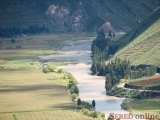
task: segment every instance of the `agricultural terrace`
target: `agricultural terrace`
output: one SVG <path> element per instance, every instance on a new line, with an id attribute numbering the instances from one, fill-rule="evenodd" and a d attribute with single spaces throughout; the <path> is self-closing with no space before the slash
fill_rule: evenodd
<path id="1" fill-rule="evenodd" d="M 160 88 L 160 75 L 156 75 L 148 78 L 143 78 L 135 80 L 131 80 L 133 81 L 127 83 L 128 85 L 132 87 L 136 87 L 141 89 L 144 88 L 142 89 L 154 90 L 158 90 L 159 92 Z"/>

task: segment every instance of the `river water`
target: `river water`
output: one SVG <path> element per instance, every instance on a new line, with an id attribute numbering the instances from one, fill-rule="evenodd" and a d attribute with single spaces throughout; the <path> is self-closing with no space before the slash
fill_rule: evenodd
<path id="1" fill-rule="evenodd" d="M 70 62 L 70 64 L 63 66 L 62 65 L 63 69 L 71 73 L 76 79 L 78 83 L 79 92 L 80 92 L 79 96 L 81 99 L 91 103 L 92 100 L 94 99 L 96 102 L 96 109 L 97 111 L 101 111 L 105 113 L 106 117 L 111 113 L 118 114 L 122 114 L 129 113 L 121 109 L 121 106 L 120 106 L 124 99 L 111 96 L 107 96 L 105 93 L 105 77 L 99 76 L 94 76 L 90 74 L 91 61 L 91 57 L 90 59 L 91 52 L 90 52 L 92 40 L 95 38 L 91 37 L 86 40 L 71 41 L 67 41 L 63 43 L 67 46 L 63 47 L 63 52 L 60 53 L 56 55 L 40 56 L 40 59 L 52 61 L 66 61 Z"/>

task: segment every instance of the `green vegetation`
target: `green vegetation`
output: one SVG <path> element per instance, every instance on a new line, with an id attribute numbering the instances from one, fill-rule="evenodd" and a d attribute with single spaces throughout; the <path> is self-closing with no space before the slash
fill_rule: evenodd
<path id="1" fill-rule="evenodd" d="M 77 108 L 81 110 L 82 114 L 93 118 L 97 118 L 101 120 L 104 120 L 105 118 L 105 114 L 104 113 L 95 111 L 95 107 L 96 103 L 94 99 L 92 102 L 92 104 L 88 103 L 89 102 L 81 101 L 80 97 L 79 99 L 78 97 L 77 104 Z"/>
<path id="2" fill-rule="evenodd" d="M 113 87 L 109 90 L 107 92 L 108 95 L 120 97 L 130 98 L 139 99 L 147 98 L 158 97 L 160 94 L 160 92 L 158 91 L 144 91 L 146 90 L 141 91 L 137 89 L 133 90 L 135 89 L 128 89 L 122 88 L 115 86 Z"/>
<path id="3" fill-rule="evenodd" d="M 154 12 L 139 25 L 131 31 L 124 36 L 119 40 L 118 40 L 121 45 L 120 46 L 123 44 L 124 47 L 115 54 L 113 58 L 114 59 L 117 57 L 123 59 L 125 59 L 130 60 L 132 65 L 137 65 L 141 64 L 154 65 L 159 66 L 160 64 L 160 59 L 159 61 L 160 55 L 160 51 L 159 53 L 160 45 L 160 36 L 160 28 L 159 30 L 160 22 L 160 8 L 157 8 Z M 128 44 L 128 45 L 125 44 L 129 43 Z"/>
<path id="4" fill-rule="evenodd" d="M 109 42 L 109 38 L 106 39 L 105 37 L 105 33 L 103 31 L 99 31 L 96 39 L 94 39 L 94 41 L 92 43 L 91 49 L 92 53 L 91 58 L 92 56 L 92 64 L 91 68 L 92 74 L 103 75 L 104 75 L 105 67 L 104 69 L 105 65 L 105 61 L 108 57 L 108 52 Z"/>
<path id="5" fill-rule="evenodd" d="M 124 108 L 130 111 L 131 112 L 135 112 L 135 113 L 139 111 L 140 112 L 145 112 L 143 113 L 147 112 L 156 113 L 154 112 L 159 113 L 160 111 L 159 105 L 160 106 L 159 98 L 149 98 L 147 99 L 139 99 L 141 100 L 137 99 L 139 100 L 136 99 L 132 100 L 128 100 L 124 101 L 122 105 L 123 107 Z"/>
<path id="6" fill-rule="evenodd" d="M 111 62 L 106 65 L 106 70 L 105 68 L 106 72 L 105 71 L 106 75 L 106 78 L 105 87 L 107 94 L 108 94 L 112 87 L 113 87 L 119 83 L 122 78 L 129 78 L 130 76 L 131 69 L 130 68 L 130 62 L 126 60 L 123 61 L 119 59 L 115 59 L 115 61 L 109 61 Z"/>
<path id="7" fill-rule="evenodd" d="M 105 114 L 100 112 L 92 111 L 89 110 L 85 108 L 84 108 L 81 110 L 83 114 L 89 116 L 89 117 L 98 118 L 100 120 L 104 120 L 105 118 Z"/>

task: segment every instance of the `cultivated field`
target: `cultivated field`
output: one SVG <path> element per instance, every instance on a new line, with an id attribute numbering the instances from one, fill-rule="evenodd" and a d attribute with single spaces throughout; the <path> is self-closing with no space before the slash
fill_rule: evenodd
<path id="1" fill-rule="evenodd" d="M 14 43 L 11 42 L 11 39 L 6 39 L 2 40 L 0 47 L 0 107 L 0 120 L 55 120 L 60 120 L 64 119 L 73 120 L 78 120 L 82 119 L 87 120 L 91 119 L 87 117 L 75 112 L 75 105 L 71 100 L 70 96 L 67 91 L 65 86 L 66 84 L 63 73 L 54 73 L 44 74 L 42 71 L 42 66 L 38 59 L 38 55 L 50 54 L 57 53 L 63 45 L 62 42 L 65 40 L 76 40 L 73 38 L 79 39 L 83 39 L 86 37 L 80 37 L 83 35 L 36 35 L 34 36 L 26 36 L 15 38 L 16 42 Z M 59 62 L 57 63 L 53 63 L 52 66 L 57 67 L 64 64 Z M 17 46 L 21 46 L 21 48 L 17 48 Z"/>
<path id="2" fill-rule="evenodd" d="M 159 91 L 160 89 L 160 75 L 156 75 L 151 77 L 145 78 L 144 78 L 132 80 L 130 82 L 126 83 L 125 87 L 130 88 L 137 89 L 150 90 L 154 90 Z"/>
<path id="3" fill-rule="evenodd" d="M 127 84 L 128 87 L 126 88 L 137 89 L 148 90 L 152 90 L 156 92 L 157 92 L 157 96 L 152 98 L 135 99 L 131 100 L 128 104 L 127 102 L 128 108 L 128 110 L 135 113 L 152 113 L 150 114 L 154 113 L 159 114 L 160 112 L 160 99 L 159 95 L 160 85 L 160 75 L 156 75 L 151 77 L 145 78 L 143 78 L 132 80 L 129 82 Z"/>
<path id="4" fill-rule="evenodd" d="M 160 51 L 159 53 L 160 47 L 160 28 L 159 30 L 160 24 L 160 19 L 159 19 L 150 26 L 144 29 L 142 25 L 139 29 L 138 27 L 135 32 L 130 35 L 129 33 L 128 36 L 133 36 L 137 35 L 138 36 L 134 39 L 127 45 L 116 53 L 113 58 L 119 57 L 117 58 L 127 59 L 131 61 L 131 64 L 136 65 L 143 64 L 147 64 L 159 66 L 160 64 Z M 136 33 L 140 28 L 143 31 L 142 34 Z M 127 37 L 123 39 L 129 39 Z M 158 14 L 159 16 L 159 13 Z"/>

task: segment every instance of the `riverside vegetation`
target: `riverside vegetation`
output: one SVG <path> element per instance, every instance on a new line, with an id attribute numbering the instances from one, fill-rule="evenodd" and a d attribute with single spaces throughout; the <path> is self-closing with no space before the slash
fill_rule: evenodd
<path id="1" fill-rule="evenodd" d="M 67 72 L 63 71 L 63 69 L 58 69 L 54 67 L 51 66 L 53 65 L 49 65 L 49 64 L 43 67 L 43 71 L 45 74 L 50 73 L 58 73 L 63 75 L 63 80 L 62 78 L 61 83 L 62 83 L 67 86 L 68 92 L 69 92 L 71 96 L 71 99 L 73 102 L 74 100 L 77 105 L 77 109 L 81 111 L 79 112 L 82 112 L 82 114 L 87 116 L 90 117 L 97 118 L 102 120 L 105 119 L 105 114 L 100 112 L 95 111 L 95 100 L 92 101 L 92 104 L 91 104 L 87 102 L 83 101 L 82 102 L 80 98 L 78 98 L 79 94 L 79 90 L 78 89 L 76 80 L 73 75 Z M 60 79 L 59 77 L 59 81 L 60 83 Z"/>

